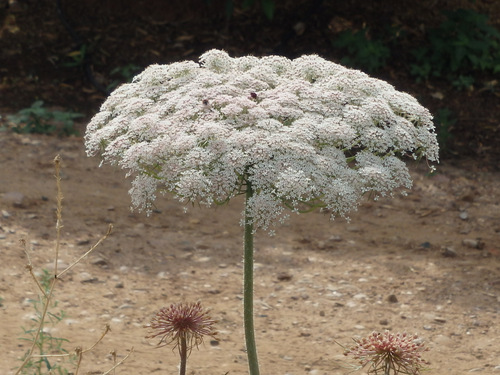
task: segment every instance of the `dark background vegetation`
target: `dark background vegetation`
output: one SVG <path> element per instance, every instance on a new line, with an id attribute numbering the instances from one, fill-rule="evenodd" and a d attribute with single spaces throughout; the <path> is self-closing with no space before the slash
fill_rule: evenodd
<path id="1" fill-rule="evenodd" d="M 0 0 L 0 111 L 3 130 L 12 129 L 19 132 L 57 133 L 56 127 L 39 125 L 41 120 L 54 121 L 66 129 L 66 134 L 84 131 L 84 120 L 71 127 L 79 112 L 87 120 L 96 112 L 110 90 L 131 78 L 149 64 L 194 59 L 208 49 L 220 47 L 234 56 L 279 54 L 292 58 L 305 54 L 314 54 L 365 71 L 374 76 L 388 81 L 398 89 L 412 94 L 434 114 L 442 150 L 442 158 L 451 161 L 464 158 L 477 158 L 486 169 L 498 169 L 500 157 L 500 83 L 500 0 L 398 0 L 87 0 Z M 36 120 L 30 128 L 25 125 L 29 118 Z M 23 110 L 24 116 L 6 116 Z"/>

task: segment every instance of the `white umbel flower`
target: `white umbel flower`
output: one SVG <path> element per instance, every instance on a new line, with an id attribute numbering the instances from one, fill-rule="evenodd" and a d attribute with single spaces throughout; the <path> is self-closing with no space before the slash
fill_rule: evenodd
<path id="1" fill-rule="evenodd" d="M 438 147 L 431 114 L 410 95 L 396 91 L 390 84 L 312 55 L 290 60 L 280 56 L 231 58 L 225 51 L 211 50 L 200 56 L 200 64 L 190 61 L 150 66 L 130 83 L 120 86 L 108 98 L 88 126 L 85 139 L 88 156 L 102 154 L 103 161 L 123 167 L 134 179 L 130 192 L 133 206 L 149 211 L 157 192 L 171 192 L 183 202 L 195 202 L 207 205 L 226 202 L 251 186 L 254 195 L 247 203 L 255 228 L 267 228 L 286 217 L 286 208 L 296 213 L 322 206 L 332 211 L 332 215 L 344 215 L 355 208 L 364 193 L 386 195 L 399 188 L 411 188 L 411 179 L 406 166 L 399 158 L 405 154 L 438 162 Z"/>

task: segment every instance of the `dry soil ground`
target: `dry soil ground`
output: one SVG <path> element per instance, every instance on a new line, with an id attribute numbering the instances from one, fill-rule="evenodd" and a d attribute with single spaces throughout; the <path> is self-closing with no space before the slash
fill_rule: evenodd
<path id="1" fill-rule="evenodd" d="M 441 164 L 435 177 L 426 176 L 426 165 L 412 166 L 415 185 L 409 196 L 364 202 L 348 223 L 341 219 L 332 222 L 320 212 L 295 217 L 273 237 L 258 232 L 256 243 L 255 307 L 257 339 L 263 375 L 295 374 L 339 375 L 351 372 L 338 344 L 350 344 L 352 338 L 387 329 L 415 333 L 424 338 L 430 350 L 425 356 L 431 363 L 429 374 L 500 374 L 500 174 L 483 169 L 480 163 Z M 184 214 L 182 205 L 167 197 L 157 201 L 158 211 L 149 217 L 129 211 L 128 183 L 123 172 L 107 167 L 98 168 L 99 160 L 85 157 L 82 139 L 18 135 L 0 132 L 0 255 L 1 339 L 0 374 L 11 374 L 28 346 L 21 329 L 31 327 L 34 310 L 30 300 L 37 297 L 37 288 L 24 267 L 28 262 L 19 241 L 25 238 L 36 272 L 53 269 L 55 238 L 55 181 L 52 161 L 57 153 L 63 158 L 62 183 L 64 199 L 60 268 L 84 254 L 106 231 L 109 223 L 114 223 L 114 232 L 93 254 L 66 274 L 58 285 L 54 298 L 67 317 L 47 330 L 56 337 L 68 338 L 65 349 L 91 346 L 107 323 L 113 329 L 94 350 L 84 355 L 80 374 L 100 374 L 113 366 L 110 351 L 116 350 L 118 361 L 134 347 L 134 351 L 115 374 L 176 374 L 177 355 L 168 348 L 155 349 L 155 341 L 143 338 L 147 333 L 143 326 L 158 308 L 172 303 L 199 300 L 212 311 L 212 317 L 218 320 L 219 345 L 208 341 L 192 354 L 188 363 L 188 374 L 219 375 L 247 374 L 242 327 L 242 229 L 239 225 L 242 200 L 236 200 L 226 207 L 213 210 L 194 208 Z"/>

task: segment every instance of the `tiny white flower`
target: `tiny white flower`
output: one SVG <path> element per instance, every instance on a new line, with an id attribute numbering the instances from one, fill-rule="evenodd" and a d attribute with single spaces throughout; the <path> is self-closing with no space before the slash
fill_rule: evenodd
<path id="1" fill-rule="evenodd" d="M 290 60 L 279 56 L 231 58 L 225 51 L 211 50 L 200 56 L 200 64 L 190 61 L 148 67 L 130 83 L 117 87 L 88 125 L 85 140 L 88 155 L 102 154 L 103 161 L 118 165 L 134 178 L 130 191 L 133 206 L 150 211 L 157 192 L 172 192 L 183 202 L 197 202 L 208 206 L 225 202 L 251 188 L 252 195 L 247 202 L 247 209 L 255 228 L 267 228 L 288 218 L 285 208 L 297 213 L 320 207 L 331 210 L 332 215 L 345 215 L 356 208 L 364 193 L 390 194 L 398 188 L 411 188 L 411 180 L 406 164 L 398 158 L 404 155 L 438 161 L 438 147 L 431 114 L 411 96 L 397 91 L 389 84 L 313 55 Z"/>

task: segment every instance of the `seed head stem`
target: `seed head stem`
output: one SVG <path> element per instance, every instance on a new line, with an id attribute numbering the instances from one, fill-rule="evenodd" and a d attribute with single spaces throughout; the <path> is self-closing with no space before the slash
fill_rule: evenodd
<path id="1" fill-rule="evenodd" d="M 186 373 L 186 367 L 188 352 L 186 337 L 185 336 L 181 336 L 180 341 L 179 354 L 180 352 L 180 364 L 179 375 L 185 375 Z"/>

